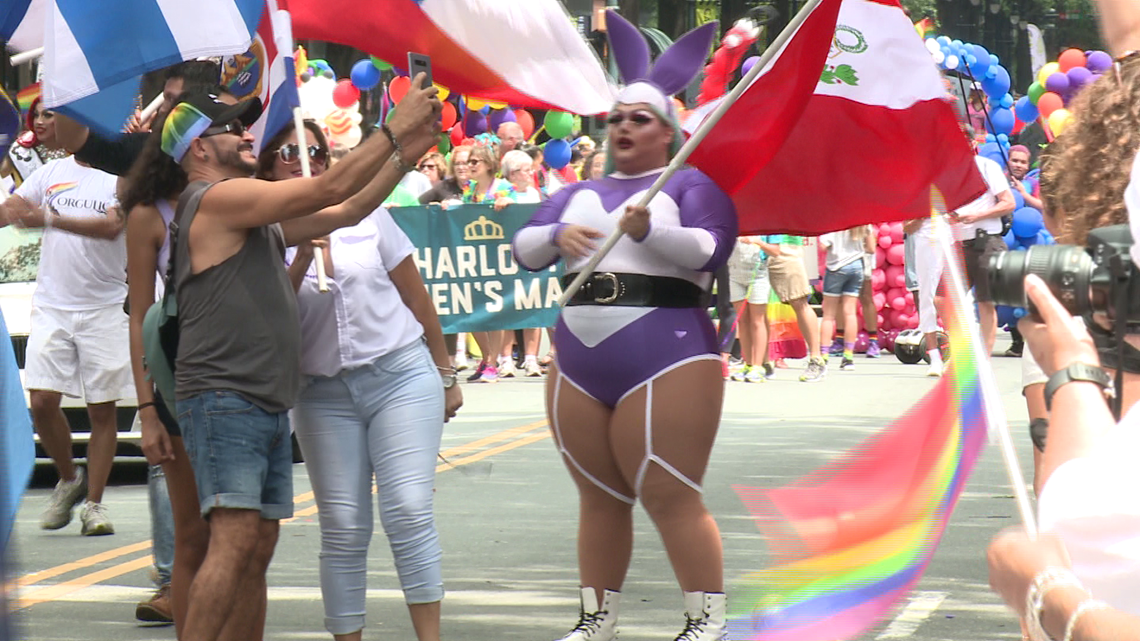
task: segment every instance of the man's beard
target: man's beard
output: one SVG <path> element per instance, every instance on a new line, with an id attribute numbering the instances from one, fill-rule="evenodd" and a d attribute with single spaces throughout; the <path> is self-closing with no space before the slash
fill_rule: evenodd
<path id="1" fill-rule="evenodd" d="M 244 142 L 235 149 L 229 150 L 222 153 L 218 153 L 218 161 L 220 165 L 240 171 L 251 176 L 256 173 L 258 166 L 256 160 L 247 160 L 243 158 L 242 151 L 249 147 Z"/>

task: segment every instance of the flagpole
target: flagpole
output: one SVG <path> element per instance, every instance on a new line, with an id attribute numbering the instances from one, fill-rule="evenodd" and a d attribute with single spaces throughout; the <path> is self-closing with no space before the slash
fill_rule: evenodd
<path id="1" fill-rule="evenodd" d="M 1031 507 L 1025 480 L 1016 453 L 1005 413 L 1001 408 L 1000 395 L 990 361 L 990 355 L 986 353 L 978 323 L 967 304 L 967 295 L 957 255 L 950 244 L 948 224 L 939 216 L 932 216 L 931 224 L 935 225 L 935 233 L 950 277 L 947 285 L 950 295 L 959 302 L 956 312 L 964 317 L 963 324 L 967 330 L 973 353 L 985 356 L 982 362 L 977 363 L 979 382 L 987 422 L 991 429 L 991 441 L 996 440 L 1000 449 L 1024 528 L 1031 539 L 1037 538 L 1036 520 Z"/>
<path id="2" fill-rule="evenodd" d="M 286 44 L 285 50 L 291 54 L 294 50 L 294 44 L 291 26 L 291 15 L 287 12 L 280 12 L 276 0 L 267 0 L 267 5 L 273 26 L 274 41 L 280 51 L 282 41 Z M 293 113 L 295 132 L 300 150 L 299 156 L 303 178 L 311 178 L 312 174 L 309 156 L 307 152 L 306 134 L 301 103 L 301 92 L 298 92 L 298 106 L 293 108 Z M 324 249 L 314 245 L 313 250 L 316 267 L 318 290 L 322 292 L 329 292 L 325 268 Z M 284 27 L 279 31 L 278 26 Z"/>
<path id="3" fill-rule="evenodd" d="M 45 52 L 45 47 L 39 47 L 30 50 L 12 55 L 9 60 L 10 65 L 15 67 L 39 58 L 43 56 Z"/>
<path id="4" fill-rule="evenodd" d="M 757 62 L 724 99 L 706 118 L 674 157 L 666 169 L 643 196 L 637 206 L 646 207 L 664 186 L 671 176 L 683 166 L 691 154 L 728 110 L 783 48 L 816 7 L 820 4 L 822 0 L 809 0 L 766 49 Z M 603 245 L 579 272 L 564 292 L 559 302 L 560 306 L 565 306 L 577 291 L 593 273 L 599 264 L 623 236 L 623 232 L 618 228 L 607 239 Z"/>

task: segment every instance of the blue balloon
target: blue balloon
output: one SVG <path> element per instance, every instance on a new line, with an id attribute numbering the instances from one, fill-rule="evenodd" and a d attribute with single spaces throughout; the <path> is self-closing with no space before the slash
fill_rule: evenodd
<path id="1" fill-rule="evenodd" d="M 936 41 L 942 46 L 948 46 L 951 42 L 950 38 L 944 35 L 936 37 Z"/>
<path id="2" fill-rule="evenodd" d="M 996 67 L 992 66 L 987 69 L 984 79 L 993 79 L 996 75 Z"/>
<path id="3" fill-rule="evenodd" d="M 561 139 L 554 139 L 547 142 L 544 148 L 544 159 L 553 169 L 562 169 L 568 164 L 571 158 L 571 147 L 569 143 Z"/>
<path id="4" fill-rule="evenodd" d="M 1011 228 L 1013 233 L 1023 244 L 1026 239 L 1032 238 L 1036 244 L 1038 234 L 1044 227 L 1041 211 L 1031 207 L 1022 207 L 1014 211 Z"/>
<path id="5" fill-rule="evenodd" d="M 972 55 L 973 62 L 968 65 L 971 72 L 975 77 L 983 77 L 990 66 L 990 55 L 986 49 L 979 45 L 971 45 Z"/>
<path id="6" fill-rule="evenodd" d="M 1000 65 L 1000 61 L 999 57 L 995 54 L 991 54 L 990 57 L 990 63 L 991 67 L 994 66 L 998 66 Z"/>
<path id="7" fill-rule="evenodd" d="M 1055 244 L 1055 240 L 1053 238 L 1046 230 L 1043 229 L 1037 233 L 1037 244 L 1042 245 L 1048 245 Z"/>
<path id="8" fill-rule="evenodd" d="M 988 77 L 982 81 L 982 88 L 991 99 L 998 100 L 1007 93 L 1009 92 L 1011 85 L 1011 79 L 1008 72 L 1003 66 L 991 67 L 995 74 L 992 78 Z"/>
<path id="9" fill-rule="evenodd" d="M 1014 106 L 1014 100 L 1011 95 L 1007 93 L 1000 99 L 1000 104 L 1003 108 L 1010 109 Z"/>
<path id="10" fill-rule="evenodd" d="M 1019 243 L 1018 239 L 1014 235 L 1012 231 L 1008 231 L 1003 238 L 1009 250 L 1015 250 L 1019 248 Z"/>
<path id="11" fill-rule="evenodd" d="M 1015 202 L 1015 210 L 1020 209 L 1025 206 L 1024 198 L 1020 192 L 1016 189 L 1012 191 Z"/>
<path id="12" fill-rule="evenodd" d="M 1022 248 L 1027 249 L 1037 244 L 1039 237 L 1038 235 L 1033 235 L 1035 236 L 1023 238 L 1019 237 L 1018 240 Z"/>
<path id="13" fill-rule="evenodd" d="M 997 142 L 987 142 L 978 148 L 978 155 L 992 160 L 1001 166 L 1005 167 L 1005 158 L 1004 158 L 1000 147 Z"/>
<path id="14" fill-rule="evenodd" d="M 951 43 L 955 49 L 961 48 L 963 46 L 963 42 L 961 40 L 955 39 L 950 42 Z"/>
<path id="15" fill-rule="evenodd" d="M 490 105 L 485 105 L 480 109 L 480 113 L 484 115 L 488 115 L 489 114 L 491 110 L 489 106 Z"/>
<path id="16" fill-rule="evenodd" d="M 1009 143 L 1009 139 L 1008 135 L 1004 134 L 998 134 L 996 138 L 1001 145 L 1005 146 Z"/>
<path id="17" fill-rule="evenodd" d="M 1017 307 L 1019 308 L 1014 308 L 1013 313 L 1014 317 L 1018 319 L 1025 317 L 1027 314 L 1027 310 L 1024 308 Z"/>
<path id="18" fill-rule="evenodd" d="M 353 85 L 358 89 L 364 91 L 371 90 L 379 84 L 381 77 L 381 72 L 372 64 L 371 59 L 361 59 L 352 66 L 350 77 Z"/>
<path id="19" fill-rule="evenodd" d="M 993 134 L 988 132 L 985 136 L 985 142 L 990 143 L 998 142 L 997 141 L 997 137 Z"/>
<path id="20" fill-rule="evenodd" d="M 1011 134 L 1015 124 L 1015 119 L 1012 111 L 1005 108 L 999 107 L 991 110 L 989 118 L 986 123 L 987 130 L 995 134 Z"/>
<path id="21" fill-rule="evenodd" d="M 1017 116 L 1022 122 L 1031 123 L 1037 120 L 1039 116 L 1039 112 L 1036 106 L 1030 100 L 1028 96 L 1022 96 L 1015 104 L 1015 112 Z"/>

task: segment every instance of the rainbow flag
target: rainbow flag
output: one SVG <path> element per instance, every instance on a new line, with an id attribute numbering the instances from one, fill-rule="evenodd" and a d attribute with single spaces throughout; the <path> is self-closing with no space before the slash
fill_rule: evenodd
<path id="1" fill-rule="evenodd" d="M 978 366 L 989 366 L 975 347 L 973 320 L 964 295 L 954 287 L 947 287 L 952 313 L 947 320 L 951 354 L 948 372 L 911 411 L 843 457 L 795 484 L 771 490 L 739 487 L 735 489 L 762 529 L 770 534 L 775 562 L 771 568 L 745 577 L 730 604 L 731 638 L 759 641 L 837 641 L 855 638 L 881 622 L 921 577 L 935 551 L 967 479 L 986 439 L 987 422 Z"/>
<path id="2" fill-rule="evenodd" d="M 916 30 L 919 36 L 924 38 L 927 34 L 934 30 L 935 24 L 931 18 L 928 17 L 914 24 Z"/>
<path id="3" fill-rule="evenodd" d="M 19 90 L 16 95 L 17 103 L 21 112 L 26 112 L 31 106 L 35 99 L 40 97 L 41 93 L 41 86 L 38 82 L 27 86 Z"/>

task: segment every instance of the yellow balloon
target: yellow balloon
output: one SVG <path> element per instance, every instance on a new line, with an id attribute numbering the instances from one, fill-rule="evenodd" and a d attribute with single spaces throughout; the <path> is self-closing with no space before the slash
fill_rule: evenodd
<path id="1" fill-rule="evenodd" d="M 448 89 L 438 84 L 434 84 L 438 91 L 438 97 L 441 101 L 447 99 L 450 93 Z"/>
<path id="2" fill-rule="evenodd" d="M 500 102 L 488 101 L 486 104 L 493 110 L 500 110 L 508 108 L 508 104 L 504 102 Z"/>
<path id="3" fill-rule="evenodd" d="M 1060 65 L 1056 62 L 1050 62 L 1043 66 L 1038 73 L 1037 80 L 1042 86 L 1044 86 L 1048 77 L 1055 73 L 1060 72 Z"/>
<path id="4" fill-rule="evenodd" d="M 1074 121 L 1074 116 L 1069 110 L 1062 108 L 1054 111 L 1048 118 L 1048 124 L 1055 137 L 1058 136 Z"/>
<path id="5" fill-rule="evenodd" d="M 468 96 L 466 99 L 466 104 L 469 109 L 474 111 L 478 111 L 482 109 L 487 103 L 480 99 Z"/>

